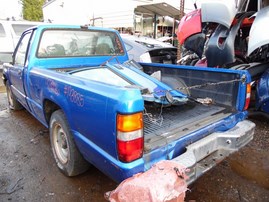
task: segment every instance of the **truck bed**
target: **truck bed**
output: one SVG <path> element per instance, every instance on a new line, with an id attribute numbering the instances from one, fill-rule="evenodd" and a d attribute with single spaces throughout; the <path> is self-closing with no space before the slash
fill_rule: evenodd
<path id="1" fill-rule="evenodd" d="M 164 146 L 175 140 L 200 129 L 213 123 L 215 123 L 237 112 L 236 106 L 238 95 L 239 82 L 228 82 L 237 79 L 240 77 L 238 73 L 223 71 L 224 72 L 211 70 L 209 68 L 205 69 L 199 68 L 194 69 L 190 68 L 175 68 L 171 66 L 161 67 L 156 64 L 143 64 L 143 71 L 150 75 L 157 71 L 161 71 L 161 75 L 171 78 L 180 78 L 185 82 L 187 87 L 197 86 L 201 85 L 200 87 L 194 88 L 190 88 L 190 97 L 195 98 L 208 98 L 212 99 L 213 103 L 209 105 L 205 105 L 194 102 L 179 106 L 166 107 L 146 107 L 146 111 L 144 117 L 145 153 L 146 153 L 159 147 Z M 217 83 L 219 82 L 224 82 L 220 85 L 203 85 L 207 83 Z M 207 135 L 213 132 L 212 131 L 208 131 Z"/>
<path id="2" fill-rule="evenodd" d="M 230 115 L 232 113 L 228 109 L 222 106 L 212 105 L 206 105 L 195 103 L 191 103 L 179 106 L 175 106 L 164 108 L 159 107 L 153 108 L 149 108 L 145 111 L 144 116 L 144 123 L 145 153 L 157 147 L 163 146 L 172 141 L 201 128 L 212 123 L 214 123 Z"/>
<path id="3" fill-rule="evenodd" d="M 190 95 L 193 99 L 200 98 L 210 98 L 213 102 L 208 105 L 201 104 L 191 100 L 185 104 L 180 105 L 164 106 L 160 104 L 145 101 L 144 116 L 144 153 L 147 153 L 155 149 L 166 145 L 175 140 L 190 134 L 200 129 L 224 119 L 232 114 L 237 112 L 236 107 L 236 102 L 238 90 L 238 83 L 229 83 L 222 85 L 214 85 L 204 86 L 200 88 L 194 88 L 190 89 Z M 162 71 L 162 76 L 166 76 L 172 78 L 180 78 L 189 86 L 201 85 L 207 83 L 213 83 L 233 80 L 238 78 L 238 74 L 224 72 L 218 71 L 219 72 L 209 71 L 199 71 L 199 69 L 191 70 L 193 69 L 154 67 L 147 65 L 148 66 L 143 66 L 144 72 L 150 75 L 151 74 L 156 71 Z M 74 75 L 74 69 L 67 68 L 69 69 L 61 69 L 61 72 L 68 72 Z M 81 76 L 86 78 L 87 80 L 89 75 L 84 72 Z M 208 134 L 202 134 L 205 136 L 213 132 L 208 130 Z M 54 69 L 54 70 L 58 71 L 58 69 Z"/>

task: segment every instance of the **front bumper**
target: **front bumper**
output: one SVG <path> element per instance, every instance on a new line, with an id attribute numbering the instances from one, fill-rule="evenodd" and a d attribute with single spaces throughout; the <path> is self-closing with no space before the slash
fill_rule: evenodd
<path id="1" fill-rule="evenodd" d="M 236 126 L 229 130 L 224 132 L 216 132 L 188 146 L 186 152 L 172 160 L 189 169 L 187 173 L 188 178 L 186 183 L 190 184 L 218 163 L 247 144 L 253 139 L 255 126 L 253 122 L 246 120 L 239 122 Z"/>

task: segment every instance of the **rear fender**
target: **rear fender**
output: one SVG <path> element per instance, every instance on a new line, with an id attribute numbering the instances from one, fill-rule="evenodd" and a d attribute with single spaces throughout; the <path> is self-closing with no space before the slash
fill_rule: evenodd
<path id="1" fill-rule="evenodd" d="M 227 1 L 219 0 L 204 0 L 201 4 L 201 10 L 202 22 L 214 22 L 222 25 L 228 28 L 230 27 L 233 21 L 237 11 L 236 10 L 235 0 L 225 0 Z"/>

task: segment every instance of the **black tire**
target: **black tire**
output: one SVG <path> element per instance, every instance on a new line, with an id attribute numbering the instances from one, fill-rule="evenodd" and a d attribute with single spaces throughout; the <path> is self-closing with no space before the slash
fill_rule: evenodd
<path id="1" fill-rule="evenodd" d="M 58 167 L 61 171 L 63 173 L 67 176 L 75 176 L 87 171 L 90 165 L 83 157 L 79 151 L 76 145 L 68 123 L 66 118 L 62 110 L 58 110 L 52 113 L 49 126 L 50 132 L 50 140 L 54 158 Z"/>
<path id="2" fill-rule="evenodd" d="M 187 86 L 185 82 L 180 78 L 166 77 L 162 77 L 161 81 L 169 86 L 174 89 L 176 89 L 185 94 L 188 96 L 190 96 L 190 92 L 188 88 L 187 90 Z"/>
<path id="3" fill-rule="evenodd" d="M 6 84 L 6 88 L 8 103 L 10 109 L 15 110 L 19 110 L 23 109 L 23 107 L 17 100 L 13 93 L 12 93 L 9 81 L 7 79 Z"/>

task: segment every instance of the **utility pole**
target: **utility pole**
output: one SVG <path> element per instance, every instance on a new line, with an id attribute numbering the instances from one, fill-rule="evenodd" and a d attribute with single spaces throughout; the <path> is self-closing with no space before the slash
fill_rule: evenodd
<path id="1" fill-rule="evenodd" d="M 179 13 L 180 11 L 179 16 L 180 21 L 184 15 L 184 8 L 185 0 L 180 0 L 180 9 Z M 177 61 L 181 59 L 181 46 L 179 42 L 178 41 L 177 54 Z"/>
<path id="2" fill-rule="evenodd" d="M 93 14 L 93 18 L 90 19 L 90 24 L 91 26 L 95 26 L 95 21 L 98 20 L 102 20 L 102 27 L 103 25 L 103 18 L 101 17 L 94 17 L 94 16 Z M 91 22 L 92 22 L 92 23 L 91 24 Z"/>

